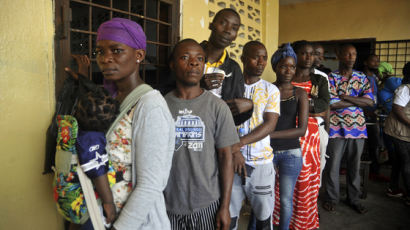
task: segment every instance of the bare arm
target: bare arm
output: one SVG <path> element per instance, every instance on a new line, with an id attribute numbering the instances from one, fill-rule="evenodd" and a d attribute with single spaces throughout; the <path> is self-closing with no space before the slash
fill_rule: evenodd
<path id="1" fill-rule="evenodd" d="M 253 108 L 253 104 L 252 100 L 245 98 L 234 98 L 236 99 L 228 100 L 226 101 L 231 111 L 233 116 L 235 116 L 248 111 L 252 109 Z"/>
<path id="2" fill-rule="evenodd" d="M 116 216 L 116 211 L 115 207 L 111 190 L 109 184 L 107 176 L 107 174 L 105 174 L 95 178 L 92 180 L 96 188 L 98 194 L 101 198 L 103 202 L 103 206 L 105 213 L 107 223 L 110 223 L 114 221 Z"/>
<path id="3" fill-rule="evenodd" d="M 299 89 L 296 91 L 296 95 L 298 98 L 298 127 L 290 129 L 278 131 L 271 132 L 270 134 L 270 138 L 275 139 L 288 139 L 300 137 L 305 135 L 306 130 L 308 122 L 308 100 L 307 93 L 302 89 L 297 88 Z"/>
<path id="4" fill-rule="evenodd" d="M 222 229 L 226 230 L 229 229 L 231 219 L 230 218 L 229 207 L 231 194 L 232 190 L 233 178 L 234 174 L 233 170 L 232 155 L 231 146 L 226 147 L 217 149 L 220 181 L 221 196 L 219 209 L 217 213 L 216 219 L 217 225 L 217 229 Z"/>
<path id="5" fill-rule="evenodd" d="M 372 107 L 374 105 L 374 101 L 372 99 L 365 97 L 356 97 L 345 95 L 340 95 L 339 97 L 344 101 L 350 102 L 356 106 L 361 107 Z"/>
<path id="6" fill-rule="evenodd" d="M 345 108 L 353 106 L 356 106 L 353 103 L 341 100 L 342 101 L 339 101 L 335 103 L 330 105 L 330 108 L 333 110 Z"/>
<path id="7" fill-rule="evenodd" d="M 240 142 L 242 146 L 256 142 L 264 138 L 268 135 L 275 130 L 279 114 L 271 112 L 265 112 L 263 118 L 264 118 L 264 122 L 249 133 L 246 135 L 240 138 Z"/>
<path id="8" fill-rule="evenodd" d="M 393 103 L 392 110 L 397 117 L 399 121 L 405 124 L 410 128 L 410 118 L 406 116 L 406 114 L 404 112 L 404 107 L 401 106 Z"/>

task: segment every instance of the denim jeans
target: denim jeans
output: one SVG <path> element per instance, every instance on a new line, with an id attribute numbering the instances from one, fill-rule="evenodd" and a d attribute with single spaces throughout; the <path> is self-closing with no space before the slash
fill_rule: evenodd
<path id="1" fill-rule="evenodd" d="M 253 211 L 256 218 L 256 223 L 257 229 L 269 230 L 273 229 L 272 222 L 272 215 L 274 207 L 274 191 L 275 171 L 272 163 L 267 163 L 269 164 L 253 166 L 253 170 L 248 170 L 249 166 L 247 168 L 247 176 L 245 184 L 243 186 L 241 177 L 235 173 L 234 178 L 230 205 L 229 209 L 231 217 L 231 225 L 230 229 L 237 229 L 238 222 L 240 211 L 242 207 L 242 203 L 246 196 L 250 202 Z"/>
<path id="2" fill-rule="evenodd" d="M 296 182 L 301 170 L 303 163 L 302 153 L 300 148 L 294 149 L 279 151 L 274 151 L 274 160 L 273 158 L 274 165 L 278 167 L 279 178 L 280 208 L 280 222 L 279 229 L 288 229 L 290 221 L 292 215 L 293 205 L 293 195 L 294 189 Z"/>

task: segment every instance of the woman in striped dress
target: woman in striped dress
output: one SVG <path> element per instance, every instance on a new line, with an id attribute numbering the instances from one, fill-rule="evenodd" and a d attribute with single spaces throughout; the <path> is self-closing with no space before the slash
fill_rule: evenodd
<path id="1" fill-rule="evenodd" d="M 324 116 L 329 104 L 330 99 L 327 80 L 323 77 L 312 73 L 313 55 L 313 48 L 312 44 L 306 41 L 299 41 L 292 44 L 292 46 L 297 55 L 297 64 L 296 73 L 292 81 L 292 85 L 303 88 L 307 92 L 309 100 L 309 113 L 308 126 L 304 137 L 300 138 L 303 160 L 303 164 L 302 169 L 296 183 L 293 198 L 293 213 L 289 228 L 297 230 L 302 229 L 315 229 L 319 227 L 319 223 L 317 202 L 320 184 L 320 155 L 319 146 L 320 142 L 319 133 L 319 125 L 316 117 Z M 274 218 L 275 224 L 279 223 L 278 213 L 280 208 L 277 201 L 275 204 Z"/>

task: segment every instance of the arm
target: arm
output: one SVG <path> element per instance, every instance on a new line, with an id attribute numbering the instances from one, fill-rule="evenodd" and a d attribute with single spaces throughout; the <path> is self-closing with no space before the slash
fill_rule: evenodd
<path id="1" fill-rule="evenodd" d="M 392 111 L 397 117 L 397 119 L 401 122 L 405 124 L 410 128 L 410 117 L 407 117 L 404 111 L 404 107 L 401 106 L 396 104 L 393 104 Z"/>
<path id="2" fill-rule="evenodd" d="M 242 113 L 244 113 L 248 111 L 251 111 L 253 107 L 253 103 L 252 100 L 245 98 L 234 98 L 236 99 L 227 100 L 226 102 L 228 105 L 231 111 L 233 116 L 236 116 Z"/>
<path id="3" fill-rule="evenodd" d="M 270 133 L 270 138 L 275 139 L 289 139 L 304 136 L 307 128 L 309 114 L 308 113 L 308 99 L 307 94 L 303 89 L 299 88 L 298 88 L 296 92 L 296 95 L 298 99 L 298 127 L 296 128 L 286 130 L 276 131 Z"/>
<path id="4" fill-rule="evenodd" d="M 240 140 L 239 144 L 242 145 L 239 147 L 243 147 L 245 145 L 253 143 L 258 141 L 264 138 L 275 130 L 279 114 L 271 112 L 265 112 L 263 118 L 264 118 L 264 122 L 249 133 L 246 135 L 240 138 Z"/>
<path id="5" fill-rule="evenodd" d="M 129 197 L 120 215 L 114 225 L 116 229 L 140 229 L 141 225 L 147 221 L 147 216 L 152 210 L 156 202 L 162 199 L 163 193 L 169 174 L 170 169 L 172 162 L 172 156 L 174 143 L 169 140 L 175 140 L 175 127 L 171 115 L 158 106 L 152 105 L 150 109 L 148 105 L 135 110 L 133 122 L 137 121 L 135 128 L 133 123 L 132 141 L 135 154 L 136 174 L 136 185 Z"/>
<path id="6" fill-rule="evenodd" d="M 330 108 L 333 110 L 344 108 L 350 107 L 352 106 L 356 106 L 352 103 L 347 101 L 343 101 L 341 100 L 335 103 L 330 105 Z"/>
<path id="7" fill-rule="evenodd" d="M 107 174 L 103 174 L 103 175 L 97 177 L 92 180 L 94 184 L 98 194 L 101 198 L 103 202 L 103 206 L 106 218 L 107 223 L 110 223 L 114 221 L 116 216 L 116 209 L 114 203 L 112 193 L 109 184 L 107 176 Z"/>
<path id="8" fill-rule="evenodd" d="M 220 206 L 216 216 L 216 221 L 217 229 L 221 229 L 228 230 L 230 225 L 231 217 L 230 219 L 229 207 L 233 181 L 233 168 L 232 157 L 231 146 L 226 147 L 217 149 L 219 170 L 220 184 L 221 193 Z"/>
<path id="9" fill-rule="evenodd" d="M 329 85 L 328 81 L 324 76 L 318 75 L 312 75 L 312 78 L 315 79 L 317 89 L 316 88 L 317 94 L 315 95 L 314 96 L 312 92 L 313 103 L 314 103 L 312 107 L 310 107 L 309 112 L 310 112 L 309 116 L 315 117 L 320 116 L 325 116 L 326 112 L 326 111 L 329 107 L 330 100 Z"/>
<path id="10" fill-rule="evenodd" d="M 334 78 L 332 74 L 329 75 L 330 93 L 330 108 L 331 110 L 335 110 L 350 107 L 355 105 L 351 103 L 350 102 L 344 101 L 340 98 L 337 92 L 338 88 L 337 90 L 338 87 Z"/>
<path id="11" fill-rule="evenodd" d="M 353 104 L 353 106 L 362 107 L 360 108 L 367 107 L 372 107 L 374 104 L 374 98 L 370 84 L 370 83 L 367 77 L 364 77 L 362 88 L 362 91 L 359 96 L 339 95 L 339 97 L 342 101 Z"/>
<path id="12" fill-rule="evenodd" d="M 345 95 L 341 95 L 339 97 L 344 101 L 349 102 L 354 105 L 352 106 L 363 107 L 372 107 L 374 104 L 373 100 L 366 97 L 356 97 Z"/>

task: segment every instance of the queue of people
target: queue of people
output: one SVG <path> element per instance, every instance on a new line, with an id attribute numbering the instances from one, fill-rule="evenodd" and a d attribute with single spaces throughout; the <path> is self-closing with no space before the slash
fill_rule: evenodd
<path id="1" fill-rule="evenodd" d="M 355 47 L 351 45 L 343 45 L 338 50 L 339 69 L 328 74 L 322 72 L 323 47 L 304 40 L 281 46 L 270 58 L 271 67 L 277 75 L 276 82 L 270 83 L 260 78 L 269 60 L 269 52 L 261 42 L 251 40 L 244 46 L 241 58 L 243 74 L 238 63 L 230 58 L 226 49 L 236 38 L 241 23 L 239 14 L 234 10 L 226 8 L 218 12 L 209 26 L 211 33 L 209 39 L 200 43 L 192 39 L 185 39 L 178 42 L 171 53 L 169 67 L 175 75 L 176 87 L 164 96 L 143 82 L 139 74 L 139 68 L 145 56 L 146 38 L 141 26 L 127 19 L 115 18 L 104 23 L 98 28 L 96 54 L 97 63 L 114 98 L 120 104 L 117 116 L 109 129 L 105 130 L 107 161 L 104 167 L 110 166 L 115 172 L 115 181 L 110 187 L 107 181 L 97 187 L 97 191 L 104 190 L 102 205 L 107 222 L 113 224 L 112 229 L 237 229 L 240 212 L 245 198 L 250 204 L 253 214 L 249 225 L 249 229 L 273 229 L 273 225 L 278 225 L 280 229 L 319 229 L 318 200 L 323 168 L 325 195 L 324 209 L 328 211 L 334 211 L 339 201 L 339 172 L 342 156 L 347 152 L 347 199 L 352 208 L 362 214 L 368 210 L 359 202 L 360 188 L 359 166 L 367 132 L 363 107 L 373 107 L 375 99 L 369 79 L 366 75 L 353 69 L 357 54 Z M 399 126 L 402 133 L 398 135 L 392 131 L 386 131 L 392 140 L 399 156 L 406 161 L 401 162 L 401 170 L 406 180 L 406 190 L 410 189 L 409 174 L 410 163 L 409 140 L 401 136 L 409 134 L 409 88 L 402 86 L 393 102 L 392 126 Z M 83 225 L 71 225 L 69 229 L 96 229 L 90 220 Z M 409 70 L 402 82 L 408 84 Z"/>

